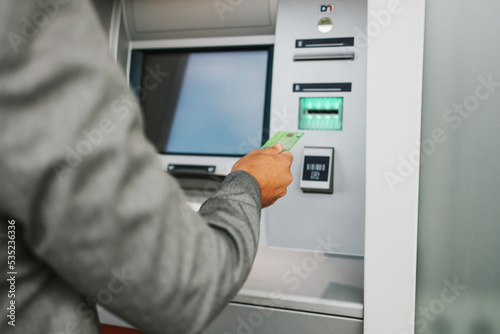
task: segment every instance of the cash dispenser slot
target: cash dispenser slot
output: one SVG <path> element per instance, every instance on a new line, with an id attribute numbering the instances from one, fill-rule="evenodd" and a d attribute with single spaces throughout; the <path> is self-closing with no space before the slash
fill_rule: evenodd
<path id="1" fill-rule="evenodd" d="M 338 96 L 336 97 L 303 97 L 299 98 L 299 129 L 304 130 L 342 130 L 343 119 L 343 106 L 344 98 Z"/>
<path id="2" fill-rule="evenodd" d="M 295 61 L 293 62 L 302 61 L 327 61 L 348 60 L 354 60 L 355 56 L 354 52 L 350 53 L 346 53 L 321 55 L 294 55 L 293 60 Z"/>

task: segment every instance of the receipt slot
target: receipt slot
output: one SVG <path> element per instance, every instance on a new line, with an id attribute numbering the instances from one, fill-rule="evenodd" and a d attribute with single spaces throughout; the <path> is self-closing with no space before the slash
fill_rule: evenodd
<path id="1" fill-rule="evenodd" d="M 301 177 L 300 186 L 303 192 L 314 193 L 320 193 L 333 194 L 333 177 L 334 155 L 334 148 L 322 147 L 304 147 L 301 171 Z"/>

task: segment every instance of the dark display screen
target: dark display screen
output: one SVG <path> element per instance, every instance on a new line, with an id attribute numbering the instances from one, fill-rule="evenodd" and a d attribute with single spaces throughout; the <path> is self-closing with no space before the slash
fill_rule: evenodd
<path id="1" fill-rule="evenodd" d="M 240 156 L 260 147 L 267 139 L 269 101 L 271 49 L 267 47 L 254 47 L 250 49 L 194 50 L 133 51 L 131 65 L 131 84 L 138 96 L 143 109 L 146 135 L 161 153 L 174 154 L 182 154 Z"/>

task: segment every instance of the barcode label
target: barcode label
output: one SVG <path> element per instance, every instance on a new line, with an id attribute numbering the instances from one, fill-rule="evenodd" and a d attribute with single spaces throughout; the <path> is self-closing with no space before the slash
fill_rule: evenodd
<path id="1" fill-rule="evenodd" d="M 326 165 L 324 164 L 318 164 L 308 163 L 306 166 L 306 170 L 309 171 L 325 171 L 326 169 Z"/>

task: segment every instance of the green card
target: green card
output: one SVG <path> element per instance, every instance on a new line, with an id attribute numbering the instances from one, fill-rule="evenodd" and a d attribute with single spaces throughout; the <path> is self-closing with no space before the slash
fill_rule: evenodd
<path id="1" fill-rule="evenodd" d="M 300 139 L 305 134 L 303 133 L 297 132 L 293 132 L 279 131 L 262 146 L 262 148 L 275 146 L 274 145 L 277 143 L 281 143 L 283 146 L 283 151 L 289 151 Z"/>

